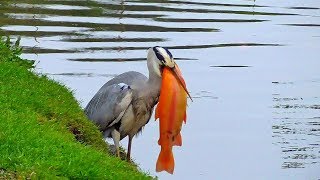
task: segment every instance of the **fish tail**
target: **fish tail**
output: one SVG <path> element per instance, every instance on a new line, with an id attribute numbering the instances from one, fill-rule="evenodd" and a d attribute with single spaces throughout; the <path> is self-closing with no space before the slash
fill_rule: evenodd
<path id="1" fill-rule="evenodd" d="M 173 144 L 173 145 L 178 146 L 182 146 L 182 138 L 180 132 L 179 132 L 175 138 Z"/>
<path id="2" fill-rule="evenodd" d="M 157 161 L 156 168 L 156 172 L 166 171 L 171 174 L 173 174 L 174 170 L 174 159 L 172 151 L 172 147 L 162 148 L 161 146 L 161 150 Z"/>

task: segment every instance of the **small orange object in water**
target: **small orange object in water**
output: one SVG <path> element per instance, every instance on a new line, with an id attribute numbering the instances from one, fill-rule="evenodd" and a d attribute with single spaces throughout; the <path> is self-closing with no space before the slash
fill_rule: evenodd
<path id="1" fill-rule="evenodd" d="M 176 64 L 174 70 L 167 67 L 163 69 L 162 78 L 162 82 L 159 102 L 156 109 L 155 118 L 160 120 L 160 138 L 158 142 L 161 147 L 161 151 L 158 158 L 156 166 L 156 172 L 164 171 L 173 174 L 174 170 L 174 159 L 172 151 L 172 146 L 182 146 L 182 140 L 180 133 L 183 121 L 186 122 L 187 93 L 186 86 L 181 74 L 180 70 Z"/>

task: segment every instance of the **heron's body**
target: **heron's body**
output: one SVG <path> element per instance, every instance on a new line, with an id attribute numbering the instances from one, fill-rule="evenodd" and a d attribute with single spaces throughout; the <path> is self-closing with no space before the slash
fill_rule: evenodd
<path id="1" fill-rule="evenodd" d="M 148 122 L 152 114 L 154 106 L 157 104 L 159 98 L 162 78 L 161 76 L 162 70 L 164 66 L 174 69 L 175 63 L 171 54 L 167 49 L 159 47 L 153 47 L 148 50 L 147 63 L 149 74 L 148 78 L 142 74 L 134 71 L 126 72 L 115 77 L 104 84 L 91 100 L 85 108 L 85 112 L 89 119 L 97 125 L 103 133 L 105 137 L 112 137 L 117 150 L 117 154 L 119 157 L 119 141 L 127 136 L 129 137 L 127 159 L 130 160 L 131 144 L 132 139 Z"/>
<path id="2" fill-rule="evenodd" d="M 160 78 L 150 79 L 138 72 L 131 71 L 119 75 L 104 84 L 89 103 L 85 109 L 85 112 L 89 118 L 99 126 L 100 130 L 104 132 L 105 137 L 111 137 L 112 126 L 120 133 L 120 140 L 127 136 L 132 137 L 139 132 L 142 128 L 149 120 L 152 114 L 154 106 L 157 104 L 160 91 L 161 80 Z M 118 122 L 114 122 L 118 119 Z"/>

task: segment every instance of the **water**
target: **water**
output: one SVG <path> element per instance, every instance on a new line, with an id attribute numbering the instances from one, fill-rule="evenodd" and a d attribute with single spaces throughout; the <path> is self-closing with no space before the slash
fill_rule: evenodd
<path id="1" fill-rule="evenodd" d="M 174 149 L 176 164 L 175 174 L 155 173 L 155 164 L 159 151 L 157 122 L 151 120 L 140 136 L 133 141 L 133 157 L 143 170 L 164 179 L 320 179 L 320 82 L 319 63 L 320 41 L 320 1 L 277 0 L 232 0 L 225 2 L 213 0 L 173 1 L 169 0 L 157 1 L 134 0 L 128 1 L 115 0 L 111 1 L 95 0 L 78 1 L 64 0 L 20 0 L 14 1 L 2 0 L 0 8 L 0 35 L 22 36 L 22 44 L 25 48 L 23 56 L 37 61 L 36 71 L 44 74 L 63 83 L 73 90 L 77 98 L 84 107 L 98 89 L 109 79 L 125 71 L 134 70 L 147 74 L 145 58 L 147 48 L 155 45 L 169 47 L 181 68 L 194 101 L 189 103 L 187 124 L 183 126 L 183 147 Z M 122 141 L 124 147 L 127 141 Z"/>

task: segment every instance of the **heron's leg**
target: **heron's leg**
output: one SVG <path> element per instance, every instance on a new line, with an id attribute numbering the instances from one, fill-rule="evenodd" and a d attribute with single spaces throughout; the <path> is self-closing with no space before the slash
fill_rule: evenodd
<path id="1" fill-rule="evenodd" d="M 131 149 L 132 139 L 133 137 L 129 135 L 128 138 L 129 136 L 128 146 L 127 159 L 128 162 L 132 161 L 131 160 L 131 156 L 130 158 L 131 154 Z"/>
<path id="2" fill-rule="evenodd" d="M 113 139 L 116 150 L 116 153 L 117 157 L 121 158 L 120 157 L 119 145 L 120 137 L 120 133 L 115 129 L 113 129 L 111 133 L 111 135 Z"/>

